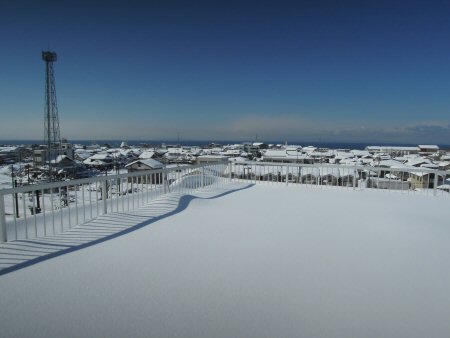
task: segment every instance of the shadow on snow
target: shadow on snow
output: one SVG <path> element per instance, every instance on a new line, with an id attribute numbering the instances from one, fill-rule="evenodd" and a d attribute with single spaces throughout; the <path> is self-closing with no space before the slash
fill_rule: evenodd
<path id="1" fill-rule="evenodd" d="M 38 263 L 114 239 L 134 231 L 181 212 L 186 209 L 192 200 L 199 199 L 209 200 L 219 198 L 238 191 L 250 188 L 254 184 L 249 184 L 244 186 L 231 189 L 210 197 L 202 197 L 191 195 L 166 195 L 163 199 L 157 200 L 151 202 L 143 208 L 137 209 L 131 213 L 116 213 L 106 215 L 80 226 L 74 228 L 64 233 L 46 238 L 36 238 L 29 240 L 18 240 L 6 243 L 0 247 L 0 276 L 34 265 Z"/>

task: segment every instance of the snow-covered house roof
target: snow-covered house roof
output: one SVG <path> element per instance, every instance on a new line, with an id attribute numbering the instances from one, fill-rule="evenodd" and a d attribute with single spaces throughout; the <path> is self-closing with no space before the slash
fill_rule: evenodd
<path id="1" fill-rule="evenodd" d="M 446 161 L 442 161 L 438 163 L 439 168 L 442 169 L 447 170 L 445 169 L 450 168 L 450 162 Z"/>
<path id="2" fill-rule="evenodd" d="M 439 146 L 435 145 L 418 145 L 418 146 L 422 151 L 423 149 L 430 150 L 437 150 L 435 151 L 439 150 Z"/>
<path id="3" fill-rule="evenodd" d="M 410 165 L 407 165 L 403 163 L 399 163 L 399 164 L 391 166 L 390 168 L 392 169 L 407 170 L 413 170 L 417 168 Z"/>
<path id="4" fill-rule="evenodd" d="M 340 161 L 339 163 L 343 165 L 355 165 L 360 163 L 361 162 L 357 159 L 351 158 L 345 158 L 341 160 Z"/>
<path id="5" fill-rule="evenodd" d="M 85 160 L 90 157 L 93 155 L 89 152 L 85 151 L 78 151 L 78 148 L 75 152 L 75 155 L 78 159 Z"/>
<path id="6" fill-rule="evenodd" d="M 267 149 L 263 154 L 263 159 L 284 160 L 291 159 L 289 160 L 294 160 L 299 159 L 299 160 L 308 158 L 309 159 L 310 157 L 304 154 L 299 151 L 297 151 L 297 148 L 290 148 L 288 149 Z"/>
<path id="7" fill-rule="evenodd" d="M 398 166 L 402 164 L 402 163 L 396 160 L 390 159 L 388 160 L 383 160 L 378 163 L 377 166 L 382 167 L 390 168 L 394 166 Z"/>
<path id="8" fill-rule="evenodd" d="M 168 152 L 169 151 L 165 148 L 159 148 L 155 149 L 155 152 L 160 155 L 162 155 Z"/>
<path id="9" fill-rule="evenodd" d="M 399 161 L 403 163 L 404 162 L 408 161 L 409 158 L 405 156 L 396 156 L 398 157 L 394 157 L 393 159 Z"/>
<path id="10" fill-rule="evenodd" d="M 353 150 L 349 151 L 355 156 L 358 157 L 372 157 L 372 155 L 368 152 L 370 151 L 364 150 Z"/>
<path id="11" fill-rule="evenodd" d="M 413 166 L 417 167 L 422 165 L 423 164 L 431 163 L 431 161 L 427 159 L 421 157 L 417 157 L 417 158 L 410 159 L 409 158 L 405 164 L 412 166 Z"/>
<path id="12" fill-rule="evenodd" d="M 374 155 L 374 159 L 383 160 L 388 160 L 392 158 L 389 154 L 381 153 L 380 154 L 376 154 Z"/>
<path id="13" fill-rule="evenodd" d="M 374 162 L 373 158 L 369 157 L 362 157 L 360 160 L 362 164 L 366 165 L 369 164 L 369 165 Z"/>
<path id="14" fill-rule="evenodd" d="M 432 163 L 423 163 L 425 164 L 421 164 L 420 167 L 432 169 L 438 169 L 439 167 L 439 165 Z"/>
<path id="15" fill-rule="evenodd" d="M 302 151 L 306 153 L 311 153 L 313 152 L 318 148 L 313 146 L 308 146 L 303 148 L 302 147 Z"/>
<path id="16" fill-rule="evenodd" d="M 334 152 L 330 150 L 326 150 L 328 151 L 314 151 L 309 154 L 311 157 L 316 158 L 330 158 L 334 156 Z"/>
<path id="17" fill-rule="evenodd" d="M 266 158 L 284 158 L 288 157 L 286 150 L 271 149 L 267 149 L 263 154 L 263 157 Z"/>
<path id="18" fill-rule="evenodd" d="M 0 153 L 9 153 L 14 152 L 20 147 L 14 146 L 1 146 L 0 149 Z"/>
<path id="19" fill-rule="evenodd" d="M 236 156 L 240 155 L 241 151 L 238 149 L 228 149 L 222 153 L 225 156 Z"/>
<path id="20" fill-rule="evenodd" d="M 127 168 L 128 168 L 134 165 L 134 164 L 141 165 L 142 165 L 148 168 L 149 169 L 159 169 L 164 168 L 164 164 L 156 160 L 152 159 L 141 159 L 134 161 L 124 166 Z"/>
<path id="21" fill-rule="evenodd" d="M 155 156 L 155 152 L 153 151 L 146 151 L 142 152 L 139 156 L 139 159 L 150 159 L 154 157 Z"/>
<path id="22" fill-rule="evenodd" d="M 222 152 L 223 150 L 222 148 L 218 147 L 213 147 L 215 148 L 211 148 L 210 151 L 211 154 L 218 154 Z"/>
<path id="23" fill-rule="evenodd" d="M 93 158 L 89 158 L 85 160 L 84 159 L 83 163 L 90 166 L 97 166 L 95 167 L 102 166 L 106 166 L 109 164 L 101 160 L 91 159 Z"/>
<path id="24" fill-rule="evenodd" d="M 351 158 L 354 157 L 354 154 L 350 152 L 337 152 L 335 156 L 335 159 L 339 160 L 347 158 Z"/>
<path id="25" fill-rule="evenodd" d="M 103 153 L 98 153 L 91 156 L 89 159 L 95 161 L 93 160 L 107 161 L 111 161 L 113 159 L 111 155 L 109 153 L 105 152 L 104 153 L 102 152 Z"/>
<path id="26" fill-rule="evenodd" d="M 142 153 L 141 152 L 139 149 L 135 148 L 131 149 L 120 149 L 120 153 L 121 155 L 127 157 L 134 156 L 138 156 Z"/>
<path id="27" fill-rule="evenodd" d="M 51 163 L 54 164 L 60 164 L 65 162 L 68 163 L 73 163 L 74 161 L 73 159 L 66 155 L 58 155 L 55 159 L 51 160 Z"/>
<path id="28" fill-rule="evenodd" d="M 367 146 L 366 149 L 367 151 L 372 152 L 417 152 L 420 150 L 419 147 L 403 146 Z"/>
<path id="29" fill-rule="evenodd" d="M 195 155 L 200 155 L 202 153 L 202 149 L 199 147 L 191 147 L 190 151 L 189 149 L 189 154 L 193 155 L 197 156 Z"/>
<path id="30" fill-rule="evenodd" d="M 169 147 L 171 148 L 167 148 L 167 152 L 171 154 L 182 154 L 184 151 L 182 147 Z"/>

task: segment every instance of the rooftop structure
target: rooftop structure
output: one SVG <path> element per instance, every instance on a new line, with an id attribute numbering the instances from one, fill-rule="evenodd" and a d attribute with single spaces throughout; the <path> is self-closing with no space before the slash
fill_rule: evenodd
<path id="1" fill-rule="evenodd" d="M 9 258 L 14 254 L 32 255 L 36 252 L 50 252 L 62 247 L 68 251 L 64 254 L 0 277 L 2 336 L 26 336 L 59 337 L 63 336 L 154 337 L 178 336 L 203 337 L 446 337 L 450 329 L 448 314 L 450 310 L 448 259 L 450 255 L 447 198 L 437 198 L 420 195 L 361 190 L 331 189 L 290 185 L 252 184 L 236 183 L 188 194 L 174 193 L 163 196 L 131 212 L 106 215 L 64 235 L 12 243 Z M 83 244 L 117 228 L 134 230 L 90 246 Z"/>

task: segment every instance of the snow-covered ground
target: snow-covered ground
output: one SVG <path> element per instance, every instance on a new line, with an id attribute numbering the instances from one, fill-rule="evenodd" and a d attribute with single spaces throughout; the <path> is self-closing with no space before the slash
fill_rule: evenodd
<path id="1" fill-rule="evenodd" d="M 220 196 L 222 190 L 176 200 L 178 212 L 116 238 L 53 258 L 0 277 L 0 317 L 2 337 L 95 337 L 399 337 L 450 337 L 450 268 L 450 230 L 448 198 L 365 190 L 315 189 L 296 186 L 259 185 Z M 158 209 L 163 211 L 165 203 L 159 198 L 144 208 L 128 213 L 127 223 L 143 216 L 150 220 Z"/>

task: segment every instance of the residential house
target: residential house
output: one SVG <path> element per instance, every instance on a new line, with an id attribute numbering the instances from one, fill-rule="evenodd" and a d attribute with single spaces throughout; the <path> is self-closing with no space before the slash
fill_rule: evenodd
<path id="1" fill-rule="evenodd" d="M 156 160 L 152 159 L 140 159 L 129 163 L 125 166 L 128 170 L 129 173 L 136 172 L 142 172 L 152 170 L 163 169 L 165 165 Z M 145 175 L 134 177 L 129 177 L 129 182 L 142 183 L 161 184 L 163 180 L 162 177 L 163 176 L 161 172 L 156 173 L 146 173 Z"/>

